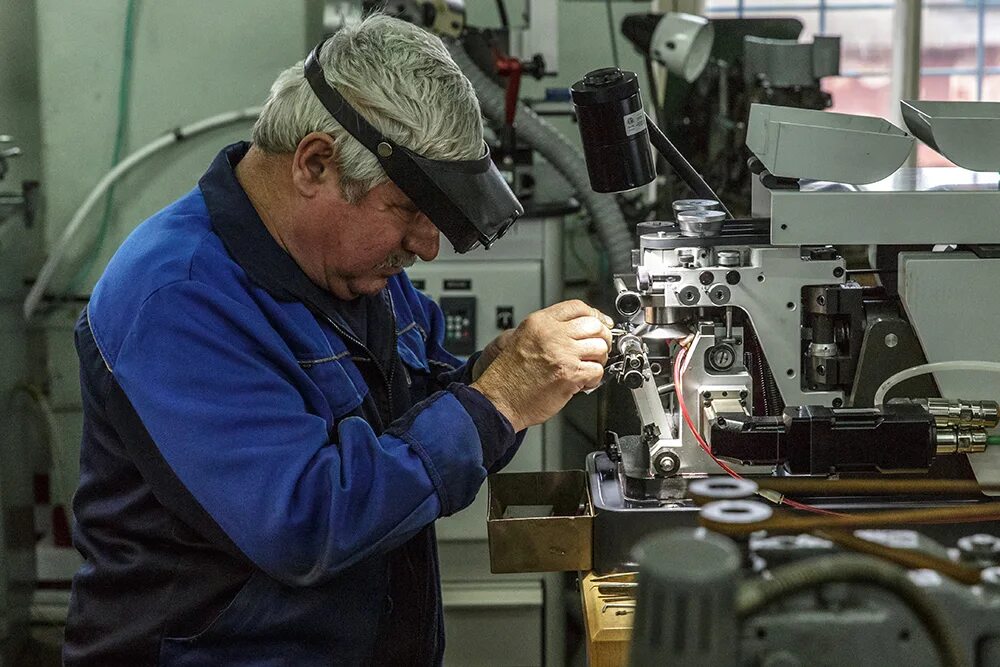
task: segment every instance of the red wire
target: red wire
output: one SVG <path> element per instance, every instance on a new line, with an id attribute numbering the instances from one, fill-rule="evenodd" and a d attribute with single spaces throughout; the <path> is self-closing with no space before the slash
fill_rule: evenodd
<path id="1" fill-rule="evenodd" d="M 674 388 L 682 416 L 685 422 L 699 444 L 706 454 L 731 476 L 737 479 L 743 478 L 727 464 L 715 456 L 711 451 L 710 447 L 694 424 L 689 414 L 683 398 L 681 375 L 681 368 L 687 352 L 686 348 L 681 347 L 677 355 L 674 366 Z"/>
<path id="2" fill-rule="evenodd" d="M 713 454 L 710 447 L 698 430 L 690 416 L 684 401 L 681 369 L 687 352 L 686 348 L 681 346 L 676 357 L 673 370 L 674 388 L 681 414 L 686 424 L 701 447 L 712 460 L 731 476 L 737 479 L 743 478 L 727 464 Z M 840 513 L 834 512 L 782 497 L 780 503 L 796 509 L 810 512 L 835 516 L 847 516 Z"/>

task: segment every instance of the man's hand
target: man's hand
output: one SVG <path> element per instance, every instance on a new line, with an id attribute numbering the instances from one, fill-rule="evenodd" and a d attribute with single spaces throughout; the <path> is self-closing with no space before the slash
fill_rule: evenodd
<path id="1" fill-rule="evenodd" d="M 596 387 L 600 384 L 612 342 L 612 319 L 581 301 L 573 299 L 530 314 L 516 329 L 497 337 L 494 353 L 495 357 L 471 386 L 487 397 L 510 422 L 516 431 L 544 422 L 555 414 L 579 391 Z"/>

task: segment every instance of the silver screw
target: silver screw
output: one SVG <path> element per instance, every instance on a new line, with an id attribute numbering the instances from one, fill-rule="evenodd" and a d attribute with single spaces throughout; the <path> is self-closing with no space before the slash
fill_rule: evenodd
<path id="1" fill-rule="evenodd" d="M 886 335 L 884 340 L 885 344 L 888 348 L 892 348 L 896 347 L 899 341 L 897 335 L 891 333 Z"/>
<path id="2" fill-rule="evenodd" d="M 968 558 L 981 558 L 992 559 L 1000 555 L 1000 539 L 992 535 L 980 533 L 963 537 L 958 540 L 957 545 L 961 553 Z"/>
<path id="3" fill-rule="evenodd" d="M 668 454 L 662 454 L 657 461 L 657 467 L 665 474 L 669 474 L 675 471 L 676 465 L 675 459 Z"/>
<path id="4" fill-rule="evenodd" d="M 1000 589 L 1000 567 L 989 567 L 981 570 L 981 580 L 984 585 L 996 590 Z"/>

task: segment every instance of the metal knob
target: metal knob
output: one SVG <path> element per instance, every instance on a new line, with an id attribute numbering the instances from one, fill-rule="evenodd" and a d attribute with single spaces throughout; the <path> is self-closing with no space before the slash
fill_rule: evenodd
<path id="1" fill-rule="evenodd" d="M 687 211 L 677 214 L 677 221 L 682 236 L 698 238 L 705 238 L 718 236 L 722 229 L 727 215 L 721 211 L 697 210 L 695 211 Z"/>
<path id="2" fill-rule="evenodd" d="M 630 369 L 623 373 L 622 382 L 628 389 L 637 389 L 642 386 L 644 379 L 642 370 Z"/>

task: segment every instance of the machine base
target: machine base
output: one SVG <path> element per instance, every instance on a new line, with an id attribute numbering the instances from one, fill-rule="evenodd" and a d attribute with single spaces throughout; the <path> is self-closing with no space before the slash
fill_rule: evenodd
<path id="1" fill-rule="evenodd" d="M 632 569 L 637 567 L 630 553 L 636 543 L 647 534 L 670 528 L 698 526 L 699 506 L 691 500 L 664 501 L 655 499 L 641 500 L 629 499 L 623 492 L 623 476 L 618 465 L 611 461 L 605 452 L 597 451 L 587 455 L 586 466 L 590 495 L 594 513 L 593 532 L 593 570 L 600 573 Z M 912 509 L 966 505 L 980 500 L 975 498 L 956 499 L 898 496 L 884 497 L 798 498 L 804 502 L 832 511 L 855 512 L 894 509 Z M 916 526 L 900 525 L 895 528 L 912 528 L 944 545 L 953 546 L 959 538 L 977 532 L 977 524 L 932 524 Z"/>

